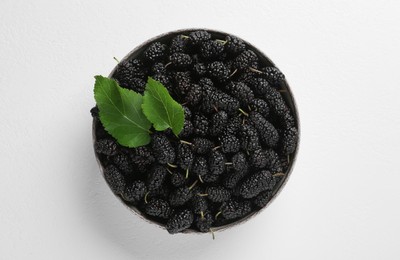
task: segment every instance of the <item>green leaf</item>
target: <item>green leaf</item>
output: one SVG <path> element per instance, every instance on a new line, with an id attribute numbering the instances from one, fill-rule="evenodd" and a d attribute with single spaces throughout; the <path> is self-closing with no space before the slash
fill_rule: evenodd
<path id="1" fill-rule="evenodd" d="M 133 91 L 127 89 L 121 88 L 115 80 L 100 76 L 95 76 L 94 96 L 98 107 L 100 120 L 104 127 L 121 145 L 129 147 L 136 147 L 145 145 L 149 143 L 151 139 L 149 134 L 151 125 L 143 113 L 141 108 L 143 96 Z"/>
<path id="2" fill-rule="evenodd" d="M 170 127 L 176 136 L 182 131 L 184 123 L 184 111 L 182 106 L 171 97 L 167 89 L 159 82 L 149 77 L 144 94 L 142 107 L 143 111 L 146 116 L 153 124 L 154 128 L 158 131 L 162 131 Z"/>

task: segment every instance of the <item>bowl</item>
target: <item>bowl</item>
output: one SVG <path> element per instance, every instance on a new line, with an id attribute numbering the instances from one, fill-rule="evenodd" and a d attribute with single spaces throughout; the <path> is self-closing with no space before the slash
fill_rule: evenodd
<path id="1" fill-rule="evenodd" d="M 213 232 L 225 230 L 246 222 L 257 215 L 268 207 L 277 197 L 287 182 L 293 170 L 296 160 L 299 147 L 300 133 L 300 129 L 299 118 L 296 103 L 293 95 L 286 78 L 281 85 L 283 91 L 281 94 L 291 112 L 295 119 L 295 123 L 298 130 L 298 135 L 296 148 L 294 152 L 288 156 L 288 160 L 289 164 L 284 176 L 277 185 L 273 193 L 271 198 L 265 207 L 257 211 L 254 211 L 246 216 L 234 222 L 221 226 L 213 227 Z M 148 40 L 135 48 L 124 57 L 120 62 L 136 58 L 151 44 L 156 41 L 165 42 L 180 34 L 187 34 L 193 31 L 201 30 L 205 30 L 212 34 L 213 38 L 224 39 L 226 35 L 236 35 L 215 30 L 200 28 L 189 29 L 182 29 L 169 32 L 159 35 Z M 164 225 L 149 218 L 140 211 L 134 206 L 127 203 L 119 195 L 115 195 L 132 213 L 147 222 L 158 226 L 163 229 L 165 229 Z M 248 48 L 255 52 L 258 56 L 262 64 L 266 66 L 272 66 L 277 67 L 264 53 L 247 41 L 243 40 L 246 44 Z M 96 132 L 97 123 L 95 118 L 93 120 L 92 128 L 93 144 L 94 145 L 97 139 Z M 104 166 L 95 151 L 95 153 L 97 162 L 104 179 Z M 195 229 L 187 229 L 182 232 L 185 233 L 194 233 L 203 234 Z M 112 77 L 116 70 L 117 66 L 110 73 L 109 77 Z"/>

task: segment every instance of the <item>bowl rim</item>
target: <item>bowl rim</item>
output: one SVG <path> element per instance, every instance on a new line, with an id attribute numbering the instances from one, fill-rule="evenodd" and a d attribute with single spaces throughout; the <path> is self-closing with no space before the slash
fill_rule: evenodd
<path id="1" fill-rule="evenodd" d="M 285 78 L 283 82 L 286 90 L 286 94 L 281 94 L 287 104 L 290 108 L 295 118 L 298 135 L 296 147 L 295 151 L 289 155 L 290 159 L 288 170 L 285 174 L 286 175 L 281 182 L 280 186 L 274 192 L 271 198 L 263 208 L 252 212 L 245 217 L 228 224 L 212 228 L 212 232 L 220 232 L 242 224 L 250 220 L 270 206 L 272 202 L 276 199 L 286 185 L 291 175 L 297 160 L 301 136 L 300 117 L 299 119 L 298 107 L 291 89 L 285 76 Z M 194 31 L 204 30 L 213 34 L 219 34 L 227 36 L 228 35 L 237 37 L 243 40 L 247 46 L 259 56 L 260 56 L 271 64 L 279 69 L 271 59 L 267 55 L 254 45 L 233 34 L 218 30 L 203 28 L 184 28 L 163 33 L 153 37 L 145 41 L 133 49 L 121 59 L 117 65 L 113 68 L 109 75 L 110 78 L 115 72 L 119 63 L 129 60 L 141 53 L 140 50 L 146 47 L 150 44 L 161 39 L 175 35 L 188 33 Z M 165 225 L 149 219 L 139 210 L 135 206 L 127 204 L 120 196 L 112 192 L 124 206 L 136 215 L 137 215 L 148 223 L 155 225 L 164 230 L 166 230 Z M 95 146 L 96 140 L 96 119 L 93 117 L 92 126 L 92 135 L 93 147 Z M 95 157 L 101 173 L 105 182 L 104 169 L 96 152 L 95 153 Z M 180 233 L 191 234 L 207 234 L 193 229 L 187 229 Z M 112 191 L 107 182 L 106 182 L 111 191 Z"/>

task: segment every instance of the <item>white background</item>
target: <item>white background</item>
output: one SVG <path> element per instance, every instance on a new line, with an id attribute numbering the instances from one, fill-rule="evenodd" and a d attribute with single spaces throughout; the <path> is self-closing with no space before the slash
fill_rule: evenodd
<path id="1" fill-rule="evenodd" d="M 400 259 L 400 101 L 400 5 L 399 1 L 202 1 L 109 1 L 21 1 L 1 0 L 0 6 L 0 259 L 300 259 Z M 116 200 L 101 177 L 94 156 L 91 141 L 91 118 L 89 110 L 94 104 L 93 93 L 94 74 L 107 75 L 116 64 L 112 56 L 121 58 L 136 46 L 149 38 L 168 31 L 188 27 L 205 27 L 231 32 L 247 40 L 265 52 L 286 75 L 296 99 L 301 119 L 301 147 L 293 174 L 284 190 L 268 209 L 244 225 L 217 234 L 214 242 L 209 234 L 199 236 L 179 234 L 172 236 L 165 231 L 141 221 Z"/>

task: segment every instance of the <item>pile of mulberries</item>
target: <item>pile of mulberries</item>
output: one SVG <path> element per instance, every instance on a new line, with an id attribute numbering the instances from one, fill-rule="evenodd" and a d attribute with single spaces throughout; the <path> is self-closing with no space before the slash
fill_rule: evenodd
<path id="1" fill-rule="evenodd" d="M 122 87 L 143 93 L 148 76 L 161 82 L 169 91 L 171 96 L 184 107 L 185 117 L 184 128 L 177 137 L 169 130 L 158 132 L 153 129 L 151 144 L 136 148 L 123 147 L 105 131 L 98 117 L 98 111 L 95 106 L 91 111 L 95 124 L 95 148 L 96 154 L 104 169 L 104 176 L 111 189 L 129 205 L 138 209 L 149 219 L 163 225 L 172 234 L 189 229 L 205 232 L 237 221 L 266 206 L 284 181 L 291 165 L 298 142 L 298 127 L 293 108 L 288 106 L 287 100 L 291 98 L 283 74 L 267 60 L 240 38 L 229 35 L 223 38 L 220 34 L 204 31 L 194 31 L 168 38 L 162 38 L 152 43 L 136 58 L 119 63 L 112 76 Z"/>

